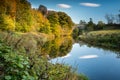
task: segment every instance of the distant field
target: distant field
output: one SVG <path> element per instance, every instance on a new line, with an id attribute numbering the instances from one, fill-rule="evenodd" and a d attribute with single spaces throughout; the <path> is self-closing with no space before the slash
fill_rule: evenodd
<path id="1" fill-rule="evenodd" d="M 91 44 L 93 44 L 101 46 L 115 48 L 119 49 L 120 47 L 120 30 L 102 30 L 100 31 L 92 31 L 87 33 L 83 33 L 85 34 L 79 36 L 80 40 L 82 40 Z"/>

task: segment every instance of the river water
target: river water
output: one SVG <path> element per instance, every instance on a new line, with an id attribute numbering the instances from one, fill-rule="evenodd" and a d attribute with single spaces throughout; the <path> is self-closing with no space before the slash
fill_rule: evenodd
<path id="1" fill-rule="evenodd" d="M 75 43 L 73 44 L 70 52 L 64 56 L 54 58 L 50 61 L 53 63 L 59 63 L 64 64 L 62 63 L 72 66 L 73 68 L 77 68 L 77 73 L 82 73 L 86 75 L 89 79 L 90 80 L 120 80 L 120 59 L 119 54 L 120 54 L 119 52 L 115 52 L 110 50 L 105 50 L 102 48 L 95 47 L 91 46 L 86 45 L 88 44 L 84 44 L 81 42 L 77 43 Z"/>

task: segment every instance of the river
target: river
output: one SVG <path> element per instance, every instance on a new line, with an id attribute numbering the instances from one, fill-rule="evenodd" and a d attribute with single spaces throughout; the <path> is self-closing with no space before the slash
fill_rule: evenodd
<path id="1" fill-rule="evenodd" d="M 81 73 L 86 75 L 89 79 L 90 80 L 120 80 L 120 52 L 108 50 L 104 50 L 106 49 L 90 46 L 89 46 L 86 44 L 82 42 L 78 42 L 80 43 L 74 43 L 70 49 L 71 49 L 68 53 L 63 56 L 59 57 L 61 56 L 54 57 L 54 58 L 50 60 L 50 62 L 55 63 L 57 63 L 69 65 L 73 67 L 73 68 L 77 68 L 77 73 Z"/>

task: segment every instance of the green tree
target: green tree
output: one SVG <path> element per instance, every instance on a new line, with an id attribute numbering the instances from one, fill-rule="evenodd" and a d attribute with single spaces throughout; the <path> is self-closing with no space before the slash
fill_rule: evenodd
<path id="1" fill-rule="evenodd" d="M 59 25 L 59 19 L 58 21 L 59 17 L 57 13 L 58 12 L 53 11 L 49 11 L 47 17 L 50 23 L 51 23 L 51 27 L 57 27 L 55 26 Z"/>
<path id="2" fill-rule="evenodd" d="M 43 6 L 45 5 L 40 5 L 38 9 L 38 11 L 40 11 L 44 17 L 45 16 L 47 15 L 47 7 Z"/>
<path id="3" fill-rule="evenodd" d="M 95 26 L 95 23 L 94 25 L 93 21 L 91 17 L 90 20 L 86 26 L 87 30 L 89 31 L 93 31 Z"/>
<path id="4" fill-rule="evenodd" d="M 48 34 L 51 32 L 50 28 L 50 24 L 48 20 L 46 18 L 43 24 L 42 22 L 42 26 L 41 24 L 39 31 L 40 32 Z"/>
<path id="5" fill-rule="evenodd" d="M 70 15 L 69 17 L 66 13 L 62 12 L 58 12 L 59 19 L 59 23 L 62 29 L 62 31 L 64 35 L 68 35 L 72 33 L 72 28 L 74 24 L 73 23 L 71 17 L 70 19 Z"/>
<path id="6" fill-rule="evenodd" d="M 62 12 L 58 12 L 59 20 L 59 22 L 62 28 L 63 28 L 67 27 L 71 29 L 73 25 L 73 23 L 70 17 L 70 15 L 69 17 L 66 13 Z"/>
<path id="7" fill-rule="evenodd" d="M 99 30 L 104 28 L 105 27 L 105 23 L 102 22 L 104 21 L 98 21 L 97 28 Z"/>
<path id="8" fill-rule="evenodd" d="M 75 28 L 73 31 L 72 35 L 74 39 L 78 38 L 79 34 L 79 28 Z"/>
<path id="9" fill-rule="evenodd" d="M 51 30 L 54 35 L 55 33 L 55 36 L 59 36 L 61 32 L 61 28 L 59 24 L 59 17 L 57 13 L 58 12 L 53 11 L 49 11 L 47 17 L 50 23 Z"/>

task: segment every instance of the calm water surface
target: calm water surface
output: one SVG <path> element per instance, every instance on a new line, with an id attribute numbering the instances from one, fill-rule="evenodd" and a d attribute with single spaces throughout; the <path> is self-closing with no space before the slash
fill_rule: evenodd
<path id="1" fill-rule="evenodd" d="M 84 74 L 91 80 L 120 80 L 120 60 L 119 55 L 120 53 L 116 53 L 112 51 L 105 50 L 101 48 L 92 47 L 88 47 L 88 46 L 84 44 L 83 46 L 82 43 L 75 43 L 74 45 L 73 43 L 72 49 L 67 55 L 60 57 L 55 58 L 50 61 L 53 63 L 64 63 L 70 65 L 75 68 L 77 67 L 78 68 L 77 72 L 79 73 L 83 73 Z"/>

